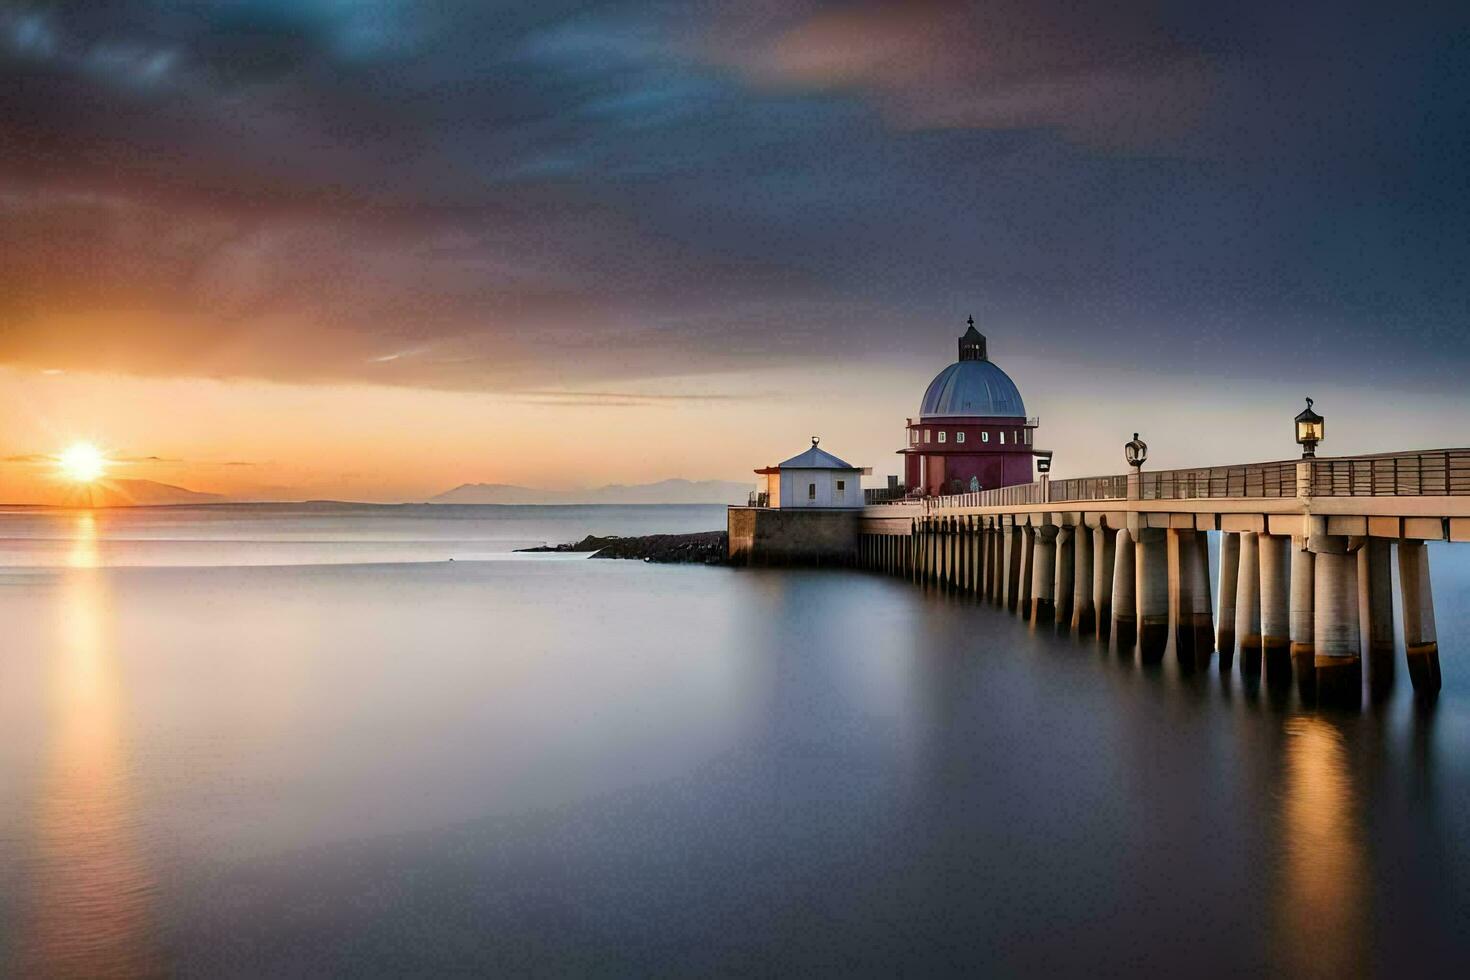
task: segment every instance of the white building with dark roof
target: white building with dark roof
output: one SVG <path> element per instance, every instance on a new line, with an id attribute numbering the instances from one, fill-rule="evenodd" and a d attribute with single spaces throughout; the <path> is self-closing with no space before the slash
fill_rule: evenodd
<path id="1" fill-rule="evenodd" d="M 763 488 L 757 492 L 762 506 L 784 509 L 858 509 L 864 505 L 861 476 L 871 473 L 871 468 L 856 467 L 819 448 L 819 438 L 813 436 L 811 448 L 777 465 L 756 470 Z"/>

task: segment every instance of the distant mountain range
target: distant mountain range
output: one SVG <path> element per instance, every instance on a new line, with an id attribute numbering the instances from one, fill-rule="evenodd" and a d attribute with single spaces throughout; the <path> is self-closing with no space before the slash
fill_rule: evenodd
<path id="1" fill-rule="evenodd" d="M 693 481 L 681 479 L 671 479 L 648 484 L 634 485 L 617 484 L 582 490 L 553 490 L 501 484 L 474 483 L 465 484 L 431 498 L 426 502 L 440 504 L 725 504 L 745 502 L 750 488 L 749 484 L 726 481 Z"/>
<path id="2" fill-rule="evenodd" d="M 109 479 L 89 486 L 80 492 L 87 495 L 89 499 L 79 501 L 82 505 L 100 507 L 137 506 L 179 504 L 218 503 L 225 502 L 230 499 L 222 495 L 195 491 L 177 486 L 144 479 Z"/>

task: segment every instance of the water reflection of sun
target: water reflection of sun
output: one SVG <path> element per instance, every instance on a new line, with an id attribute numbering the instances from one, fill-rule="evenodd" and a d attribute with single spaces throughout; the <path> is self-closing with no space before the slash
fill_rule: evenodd
<path id="1" fill-rule="evenodd" d="M 1283 853 L 1276 922 L 1285 961 L 1296 964 L 1298 974 L 1351 975 L 1359 972 L 1366 943 L 1366 856 L 1359 820 L 1357 793 L 1342 731 L 1329 720 L 1306 715 L 1286 722 L 1284 790 L 1281 826 Z"/>
<path id="2" fill-rule="evenodd" d="M 97 567 L 97 524 L 93 513 L 77 514 L 67 569 L 60 591 L 58 637 L 52 656 L 49 704 L 51 739 L 37 805 L 27 910 L 20 944 L 21 960 L 31 974 L 91 976 L 158 973 L 150 940 L 151 876 L 136 847 L 136 817 L 126 779 L 127 764 L 123 747 L 123 693 L 109 636 L 110 619 L 103 573 Z"/>

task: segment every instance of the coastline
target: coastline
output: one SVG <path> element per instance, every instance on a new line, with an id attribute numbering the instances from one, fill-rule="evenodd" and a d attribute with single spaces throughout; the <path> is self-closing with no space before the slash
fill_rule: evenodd
<path id="1" fill-rule="evenodd" d="M 642 536 L 588 535 L 578 542 L 518 549 L 515 553 L 589 553 L 590 558 L 636 560 L 657 563 L 720 565 L 728 564 L 728 535 L 724 530 L 698 532 L 646 535 Z"/>

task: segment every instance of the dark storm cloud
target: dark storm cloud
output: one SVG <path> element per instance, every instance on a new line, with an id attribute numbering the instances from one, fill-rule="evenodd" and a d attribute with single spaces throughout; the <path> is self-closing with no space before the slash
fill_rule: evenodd
<path id="1" fill-rule="evenodd" d="M 1239 4 L 1202 12 L 1159 3 L 426 3 L 323 0 L 144 2 L 0 4 L 0 360 L 35 366 L 501 389 L 809 360 L 947 351 L 949 325 L 976 306 L 1001 348 L 1186 365 L 1220 359 L 1250 373 L 1363 365 L 1385 377 L 1456 377 L 1470 358 L 1463 268 L 1468 257 L 1465 15 L 1456 8 L 1379 11 L 1332 5 Z"/>

